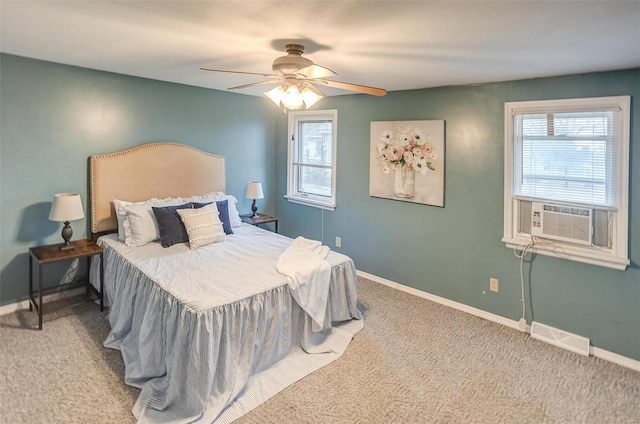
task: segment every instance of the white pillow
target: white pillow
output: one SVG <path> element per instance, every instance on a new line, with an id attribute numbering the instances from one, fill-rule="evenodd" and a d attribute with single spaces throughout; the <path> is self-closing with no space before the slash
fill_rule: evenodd
<path id="1" fill-rule="evenodd" d="M 149 203 L 137 205 L 127 205 L 122 208 L 126 211 L 126 216 L 123 225 L 125 236 L 125 244 L 129 247 L 135 247 L 142 246 L 152 241 L 159 239 L 159 227 L 151 206 Z"/>
<path id="2" fill-rule="evenodd" d="M 189 237 L 189 245 L 191 250 L 213 243 L 225 241 L 226 237 L 222 223 L 219 218 L 219 213 L 215 202 L 198 209 L 178 209 L 177 212 L 180 216 Z"/>
<path id="3" fill-rule="evenodd" d="M 126 216 L 126 211 L 121 207 L 129 205 L 137 205 L 144 204 L 148 201 L 138 202 L 135 203 L 116 199 L 114 199 L 113 202 L 115 210 L 118 223 L 118 237 L 120 241 L 125 241 L 125 233 L 123 224 Z"/>
<path id="4" fill-rule="evenodd" d="M 239 213 L 236 206 L 237 200 L 233 195 L 224 194 L 225 193 L 218 192 L 215 201 L 228 200 L 228 207 L 229 219 L 231 227 L 238 227 L 242 225 L 242 221 Z"/>
<path id="5" fill-rule="evenodd" d="M 181 198 L 184 204 L 185 203 L 191 202 L 194 203 L 209 203 L 214 201 L 218 198 L 217 197 L 225 194 L 222 192 L 213 192 L 203 195 L 197 195 L 185 198 Z"/>
<path id="6" fill-rule="evenodd" d="M 114 199 L 114 206 L 117 205 L 116 212 L 119 224 L 119 239 L 125 243 L 128 247 L 138 247 L 160 238 L 158 223 L 151 206 L 161 207 L 166 206 L 174 206 L 182 204 L 180 198 L 172 198 L 160 199 L 154 198 L 143 202 L 139 202 L 135 203 Z"/>

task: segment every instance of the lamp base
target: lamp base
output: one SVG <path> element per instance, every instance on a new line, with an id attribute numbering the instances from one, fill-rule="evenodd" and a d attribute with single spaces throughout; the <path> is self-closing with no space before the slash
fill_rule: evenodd
<path id="1" fill-rule="evenodd" d="M 252 213 L 251 218 L 256 219 L 254 218 L 258 218 L 257 210 L 256 199 L 253 199 L 252 205 L 251 207 Z"/>
<path id="2" fill-rule="evenodd" d="M 62 237 L 64 240 L 65 244 L 59 248 L 61 251 L 70 250 L 74 249 L 76 247 L 72 244 L 71 244 L 70 240 L 73 234 L 73 231 L 70 225 L 70 221 L 65 221 L 64 226 L 61 233 Z"/>
<path id="3" fill-rule="evenodd" d="M 75 245 L 74 245 L 70 243 L 62 246 L 60 248 L 61 251 L 71 250 L 75 249 Z"/>

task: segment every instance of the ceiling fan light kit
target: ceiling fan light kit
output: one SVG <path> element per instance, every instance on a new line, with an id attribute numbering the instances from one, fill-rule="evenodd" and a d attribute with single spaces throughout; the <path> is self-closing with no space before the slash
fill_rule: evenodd
<path id="1" fill-rule="evenodd" d="M 335 88 L 363 93 L 378 96 L 386 96 L 386 90 L 378 88 L 324 79 L 336 75 L 331 69 L 315 64 L 310 60 L 301 56 L 304 50 L 304 46 L 297 44 L 286 44 L 287 55 L 277 58 L 272 65 L 273 74 L 270 74 L 202 68 L 207 71 L 256 75 L 273 78 L 269 80 L 229 88 L 229 90 L 246 88 L 264 84 L 282 83 L 271 90 L 262 93 L 277 105 L 282 106 L 285 110 L 299 110 L 308 108 L 326 96 L 312 84 L 313 83 Z"/>
<path id="2" fill-rule="evenodd" d="M 289 110 L 299 110 L 308 108 L 324 97 L 323 95 L 318 95 L 307 87 L 302 86 L 302 89 L 295 85 L 282 85 L 276 87 L 269 91 L 263 93 L 277 105 Z"/>

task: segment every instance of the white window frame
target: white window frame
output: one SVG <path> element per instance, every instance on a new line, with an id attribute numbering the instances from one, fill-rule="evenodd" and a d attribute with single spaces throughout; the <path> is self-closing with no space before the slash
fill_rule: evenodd
<path id="1" fill-rule="evenodd" d="M 336 175 L 337 168 L 336 164 L 337 152 L 337 135 L 338 115 L 337 110 L 332 110 L 294 111 L 288 113 L 288 143 L 287 176 L 287 193 L 284 197 L 289 201 L 295 203 L 319 208 L 327 210 L 333 210 L 337 207 L 336 200 Z M 302 192 L 298 190 L 298 176 L 297 167 L 299 165 L 294 162 L 297 140 L 297 125 L 299 121 L 314 120 L 319 120 L 317 119 L 332 120 L 332 132 L 331 187 L 331 197 L 326 197 Z"/>
<path id="2" fill-rule="evenodd" d="M 518 102 L 505 102 L 505 152 L 504 175 L 504 232 L 502 240 L 509 249 L 521 249 L 531 243 L 532 237 L 528 234 L 518 233 L 518 201 L 515 195 L 515 161 L 516 143 L 514 119 L 516 115 L 527 113 L 550 113 L 592 110 L 599 108 L 611 109 L 619 107 L 619 131 L 620 137 L 619 156 L 618 206 L 613 218 L 613 241 L 611 249 L 577 245 L 553 240 L 544 239 L 544 243 L 534 244 L 529 251 L 543 255 L 597 265 L 618 270 L 625 270 L 630 263 L 628 255 L 628 206 L 629 160 L 630 112 L 630 96 L 608 97 Z"/>

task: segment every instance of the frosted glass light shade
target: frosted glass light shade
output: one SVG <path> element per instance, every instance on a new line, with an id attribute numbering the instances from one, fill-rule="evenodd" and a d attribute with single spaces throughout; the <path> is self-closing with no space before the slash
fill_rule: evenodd
<path id="1" fill-rule="evenodd" d="M 250 199 L 263 199 L 264 197 L 263 191 L 262 187 L 261 182 L 248 182 L 246 189 L 245 196 L 245 198 Z"/>
<path id="2" fill-rule="evenodd" d="M 305 105 L 301 94 L 298 88 L 294 86 L 289 86 L 284 92 L 281 99 L 282 105 L 286 108 L 290 110 L 294 110 L 303 109 Z"/>
<path id="3" fill-rule="evenodd" d="M 55 195 L 53 203 L 50 211 L 49 220 L 61 222 L 78 220 L 84 218 L 84 214 L 81 199 L 79 194 L 67 193 L 60 193 Z"/>
<path id="4" fill-rule="evenodd" d="M 281 101 L 284 93 L 284 89 L 283 86 L 277 86 L 271 90 L 263 93 L 266 96 L 271 100 L 278 106 L 282 105 L 281 104 Z"/>
<path id="5" fill-rule="evenodd" d="M 308 108 L 324 97 L 306 87 L 301 89 L 293 84 L 289 86 L 278 86 L 264 94 L 276 104 L 290 110 L 299 110 Z"/>
<path id="6" fill-rule="evenodd" d="M 312 91 L 307 88 L 306 88 L 302 90 L 301 94 L 307 109 L 308 108 L 310 107 L 318 101 L 323 98 L 323 97 Z"/>

